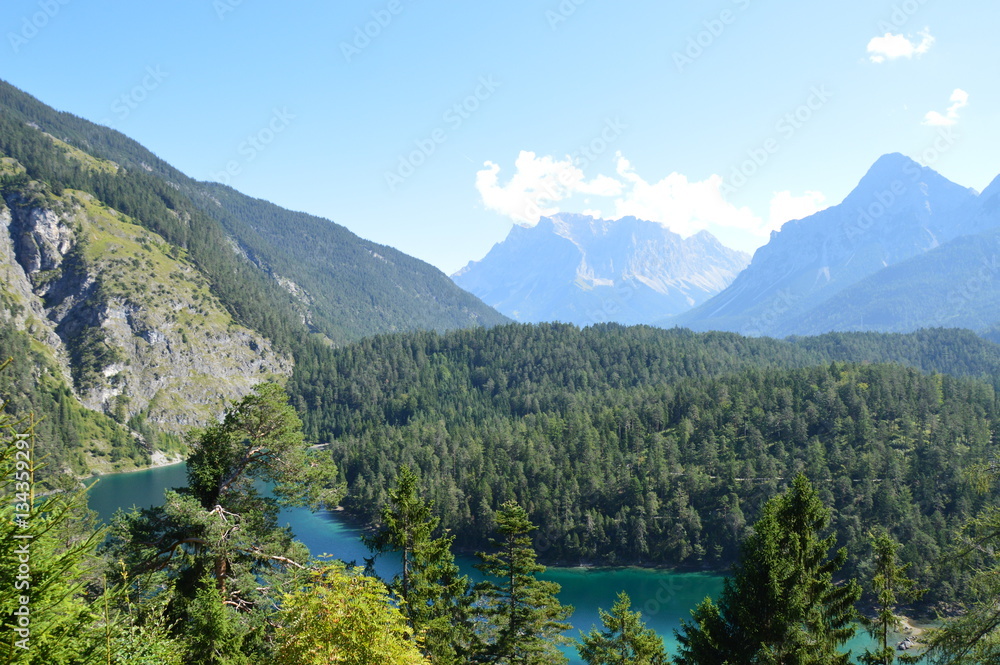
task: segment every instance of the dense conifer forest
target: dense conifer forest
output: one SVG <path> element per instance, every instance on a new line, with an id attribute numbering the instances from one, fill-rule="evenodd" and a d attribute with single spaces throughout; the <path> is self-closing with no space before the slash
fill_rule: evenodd
<path id="1" fill-rule="evenodd" d="M 881 525 L 904 544 L 901 554 L 920 583 L 931 588 L 926 604 L 954 602 L 965 585 L 960 572 L 934 564 L 963 523 L 996 500 L 978 493 L 969 473 L 996 455 L 997 398 L 992 383 L 970 378 L 993 374 L 998 348 L 968 333 L 940 330 L 908 335 L 842 335 L 785 341 L 609 325 L 583 329 L 560 325 L 511 325 L 487 330 L 383 336 L 299 362 L 289 386 L 310 440 L 328 442 L 349 490 L 343 504 L 362 521 L 374 521 L 400 465 L 417 468 L 438 515 L 463 548 L 481 547 L 490 533 L 496 509 L 506 500 L 517 500 L 542 528 L 535 538 L 542 558 L 551 563 L 637 564 L 725 571 L 764 504 L 800 472 L 810 479 L 833 512 L 832 527 L 850 555 L 849 573 L 861 572 L 870 526 Z"/>

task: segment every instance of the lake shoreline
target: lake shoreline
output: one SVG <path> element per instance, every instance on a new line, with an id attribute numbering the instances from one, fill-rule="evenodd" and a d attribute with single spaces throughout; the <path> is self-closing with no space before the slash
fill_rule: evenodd
<path id="1" fill-rule="evenodd" d="M 182 464 L 186 464 L 188 458 L 173 459 L 157 451 L 151 457 L 152 463 L 147 465 L 126 470 L 109 471 L 91 470 L 89 475 L 79 477 L 80 481 L 85 481 L 103 477 L 116 476 L 152 470 Z"/>

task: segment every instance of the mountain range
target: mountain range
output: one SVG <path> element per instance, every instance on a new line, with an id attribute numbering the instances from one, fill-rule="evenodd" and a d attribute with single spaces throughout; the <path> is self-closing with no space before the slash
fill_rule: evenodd
<path id="1" fill-rule="evenodd" d="M 457 284 L 510 318 L 525 322 L 560 321 L 583 326 L 610 321 L 626 324 L 649 323 L 665 316 L 679 314 L 699 304 L 724 289 L 749 262 L 749 255 L 724 247 L 712 234 L 703 231 L 685 239 L 658 223 L 627 217 L 617 220 L 604 220 L 582 215 L 560 214 L 541 218 L 536 226 L 515 225 L 505 240 L 495 245 L 482 260 L 471 262 L 451 277 Z"/>
<path id="2" fill-rule="evenodd" d="M 480 261 L 473 261 L 451 277 L 456 283 L 512 319 L 525 322 L 564 321 L 584 326 L 606 321 L 737 332 L 748 335 L 781 337 L 851 331 L 908 332 L 929 327 L 967 328 L 1000 340 L 1000 177 L 979 194 L 898 153 L 881 156 L 842 202 L 803 219 L 788 221 L 751 258 L 727 248 L 706 231 L 685 239 L 657 223 L 628 218 L 612 221 L 564 213 L 542 218 L 535 227 L 517 226 Z"/>
<path id="3" fill-rule="evenodd" d="M 329 350 L 383 333 L 489 327 L 505 322 L 555 320 L 584 325 L 615 321 L 779 337 L 859 330 L 902 332 L 928 327 L 963 327 L 1000 341 L 1000 179 L 978 194 L 901 155 L 882 156 L 841 204 L 783 226 L 753 257 L 728 249 L 706 231 L 684 239 L 656 223 L 636 219 L 602 220 L 567 213 L 544 218 L 535 227 L 516 227 L 484 257 L 450 278 L 432 266 L 389 247 L 365 240 L 333 222 L 248 197 L 224 185 L 193 180 L 119 132 L 58 111 L 0 81 L 0 362 L 13 356 L 15 363 L 0 373 L 0 394 L 11 398 L 8 408 L 41 416 L 39 453 L 50 455 L 52 468 L 78 474 L 125 469 L 183 455 L 185 433 L 218 417 L 225 403 L 245 395 L 252 385 L 268 378 L 304 387 L 333 369 L 323 366 Z M 352 396 L 292 390 L 300 413 Z"/>
<path id="4" fill-rule="evenodd" d="M 962 327 L 983 331 L 1000 321 L 1000 298 L 994 282 L 1000 263 L 1000 178 L 981 194 L 951 182 L 933 170 L 897 153 L 881 157 L 843 202 L 804 219 L 788 222 L 756 252 L 750 264 L 724 291 L 688 313 L 661 320 L 660 324 L 685 326 L 697 330 L 728 330 L 746 334 L 778 336 L 819 334 L 834 331 L 860 331 L 905 332 L 933 326 Z"/>

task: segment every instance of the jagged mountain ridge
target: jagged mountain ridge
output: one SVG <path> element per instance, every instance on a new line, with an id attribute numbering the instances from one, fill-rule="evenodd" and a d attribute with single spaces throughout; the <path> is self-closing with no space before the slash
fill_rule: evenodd
<path id="1" fill-rule="evenodd" d="M 958 238 L 990 228 L 992 218 L 981 211 L 982 197 L 902 155 L 892 154 L 881 157 L 842 203 L 803 219 L 787 222 L 779 232 L 773 233 L 768 244 L 758 249 L 746 270 L 724 291 L 696 309 L 667 322 L 700 330 L 729 330 L 754 335 L 816 334 L 836 330 L 859 330 L 862 317 L 854 312 L 854 300 L 845 294 L 864 292 L 860 284 L 869 279 L 880 280 L 895 266 L 933 252 Z M 911 330 L 940 323 L 936 316 L 934 320 L 910 320 L 902 327 L 880 325 L 879 330 Z M 822 311 L 852 322 L 852 326 L 829 323 L 804 326 L 795 322 L 823 319 Z M 898 303 L 886 301 L 884 308 L 896 308 Z M 907 291 L 905 283 L 896 288 Z"/>
<path id="2" fill-rule="evenodd" d="M 688 309 L 723 289 L 748 262 L 748 255 L 724 247 L 714 236 L 704 231 L 685 239 L 660 224 L 628 217 L 617 220 L 594 219 L 588 216 L 563 213 L 542 218 L 535 227 L 514 226 L 505 241 L 496 244 L 482 260 L 471 262 L 452 276 L 455 282 L 511 318 L 526 322 L 559 321 L 587 325 L 609 321 L 627 324 L 647 323 Z"/>

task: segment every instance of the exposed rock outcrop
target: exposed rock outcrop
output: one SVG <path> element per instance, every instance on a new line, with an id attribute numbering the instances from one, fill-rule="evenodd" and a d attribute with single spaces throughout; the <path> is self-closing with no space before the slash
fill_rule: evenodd
<path id="1" fill-rule="evenodd" d="M 50 350 L 83 405 L 123 420 L 140 413 L 161 430 L 178 433 L 203 424 L 221 414 L 224 402 L 242 397 L 258 382 L 291 372 L 291 360 L 276 353 L 266 339 L 233 321 L 196 268 L 173 253 L 161 238 L 83 193 L 67 191 L 55 200 L 16 193 L 6 193 L 0 212 L 0 270 L 3 274 L 1 318 L 12 320 Z"/>

